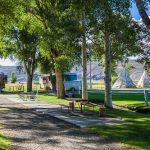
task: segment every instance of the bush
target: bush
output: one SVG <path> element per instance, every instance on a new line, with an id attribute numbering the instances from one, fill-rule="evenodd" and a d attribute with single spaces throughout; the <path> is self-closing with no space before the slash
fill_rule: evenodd
<path id="1" fill-rule="evenodd" d="M 39 85 L 39 81 L 34 81 L 35 86 L 36 85 Z"/>
<path id="2" fill-rule="evenodd" d="M 112 84 L 114 84 L 116 82 L 117 78 L 118 77 L 114 76 L 112 78 Z"/>
<path id="3" fill-rule="evenodd" d="M 12 72 L 11 75 L 11 83 L 15 83 L 17 79 L 17 78 L 14 72 Z"/>

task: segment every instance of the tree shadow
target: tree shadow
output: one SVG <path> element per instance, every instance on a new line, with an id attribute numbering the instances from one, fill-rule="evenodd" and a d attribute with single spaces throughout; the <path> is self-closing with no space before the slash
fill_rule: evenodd
<path id="1" fill-rule="evenodd" d="M 113 146 L 113 142 L 100 138 L 94 134 L 86 132 L 70 124 L 50 116 L 46 114 L 36 113 L 32 110 L 26 109 L 21 108 L 9 107 L 9 111 L 7 111 L 1 112 L 0 117 L 0 124 L 1 122 L 3 126 L 4 125 L 6 131 L 8 131 L 11 133 L 7 133 L 9 138 L 11 139 L 12 143 L 17 143 L 15 148 L 17 149 L 17 145 L 18 147 L 23 143 L 34 143 L 40 145 L 56 146 L 59 147 L 62 145 L 65 145 L 64 140 L 71 143 L 73 147 L 79 146 L 86 149 L 89 146 L 91 150 L 94 149 L 98 149 L 99 146 L 105 146 L 108 144 Z"/>

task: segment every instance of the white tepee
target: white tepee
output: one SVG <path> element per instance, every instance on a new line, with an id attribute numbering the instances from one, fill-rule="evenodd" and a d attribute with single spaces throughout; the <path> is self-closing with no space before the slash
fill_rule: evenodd
<path id="1" fill-rule="evenodd" d="M 150 87 L 150 78 L 146 71 L 144 69 L 144 71 L 137 85 L 137 87 L 141 88 L 146 87 Z"/>
<path id="2" fill-rule="evenodd" d="M 124 68 L 121 73 L 117 80 L 114 84 L 112 88 L 135 88 L 136 87 L 129 75 L 126 71 L 126 69 Z"/>

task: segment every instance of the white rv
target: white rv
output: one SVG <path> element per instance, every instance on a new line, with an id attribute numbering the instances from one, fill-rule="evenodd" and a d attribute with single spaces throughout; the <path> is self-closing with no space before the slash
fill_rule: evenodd
<path id="1" fill-rule="evenodd" d="M 77 74 L 75 73 L 64 73 L 64 85 L 65 91 L 69 91 L 67 90 L 73 91 L 80 90 L 82 85 L 82 84 L 81 80 L 78 80 L 77 78 Z M 49 75 L 40 75 L 39 79 L 40 87 L 43 88 L 50 87 L 48 88 L 52 89 L 52 87 L 51 83 L 49 79 Z"/>
<path id="2" fill-rule="evenodd" d="M 77 74 L 75 73 L 65 73 L 64 76 L 64 84 L 65 90 L 72 90 L 70 91 L 80 90 L 82 86 L 82 84 L 81 80 L 78 80 L 77 78 Z"/>

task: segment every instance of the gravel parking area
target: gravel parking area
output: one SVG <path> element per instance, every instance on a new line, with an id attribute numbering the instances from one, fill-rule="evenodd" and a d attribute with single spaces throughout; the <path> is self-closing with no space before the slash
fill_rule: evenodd
<path id="1" fill-rule="evenodd" d="M 4 127 L 0 128 L 0 132 L 2 132 L 7 136 L 11 138 L 12 142 L 11 149 L 14 150 L 121 150 L 126 148 L 123 145 L 113 142 L 104 139 L 94 134 L 89 133 L 71 125 L 50 116 L 45 114 L 39 114 L 35 113 L 31 110 L 27 109 L 24 109 L 23 106 L 18 104 L 19 103 L 14 103 L 6 98 L 4 98 L 0 97 L 0 109 L 4 108 L 8 108 L 8 111 L 0 112 L 0 124 Z"/>

